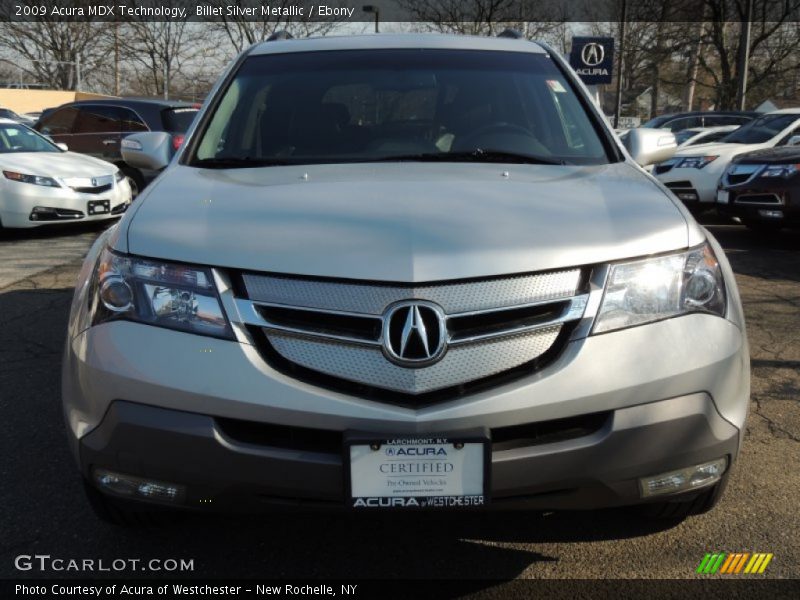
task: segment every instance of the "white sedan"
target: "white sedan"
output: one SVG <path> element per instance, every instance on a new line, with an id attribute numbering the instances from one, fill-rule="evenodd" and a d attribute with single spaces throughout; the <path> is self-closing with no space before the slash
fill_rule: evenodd
<path id="1" fill-rule="evenodd" d="M 726 136 L 740 127 L 740 125 L 724 125 L 720 126 L 701 128 L 692 128 L 681 131 L 675 134 L 676 140 L 679 150 L 690 146 L 694 146 L 722 141 Z"/>
<path id="2" fill-rule="evenodd" d="M 7 119 L 0 120 L 0 228 L 28 228 L 56 222 L 86 222 L 116 218 L 126 210 L 131 201 L 131 189 L 125 177 L 115 165 L 92 157 L 67 151 L 66 146 L 58 145 L 26 126 Z"/>
<path id="3" fill-rule="evenodd" d="M 690 208 L 711 208 L 716 199 L 716 193 L 719 181 L 726 168 L 735 156 L 755 150 L 785 145 L 800 145 L 800 108 L 776 111 L 766 114 L 744 125 L 724 138 L 724 142 L 697 145 L 681 149 L 669 160 L 655 166 L 653 174 Z"/>

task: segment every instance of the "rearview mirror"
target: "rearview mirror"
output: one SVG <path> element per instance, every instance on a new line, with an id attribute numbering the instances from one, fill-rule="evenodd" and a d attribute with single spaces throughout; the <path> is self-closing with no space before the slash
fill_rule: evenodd
<path id="1" fill-rule="evenodd" d="M 674 135 L 671 131 L 663 129 L 637 128 L 629 131 L 623 142 L 633 160 L 642 166 L 646 166 L 659 163 L 667 160 L 675 154 L 677 147 L 677 143 Z"/>
<path id="2" fill-rule="evenodd" d="M 161 170 L 169 164 L 172 154 L 171 135 L 165 132 L 144 132 L 130 135 L 121 141 L 121 153 L 124 161 L 129 165 L 138 169 L 155 170 Z"/>

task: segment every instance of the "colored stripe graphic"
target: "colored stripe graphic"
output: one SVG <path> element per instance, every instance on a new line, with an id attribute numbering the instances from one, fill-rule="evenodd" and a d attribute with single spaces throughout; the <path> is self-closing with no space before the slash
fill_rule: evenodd
<path id="1" fill-rule="evenodd" d="M 707 574 L 712 575 L 717 573 L 722 574 L 763 574 L 774 556 L 772 553 L 732 553 L 717 552 L 713 553 L 706 553 L 695 571 L 700 574 Z"/>

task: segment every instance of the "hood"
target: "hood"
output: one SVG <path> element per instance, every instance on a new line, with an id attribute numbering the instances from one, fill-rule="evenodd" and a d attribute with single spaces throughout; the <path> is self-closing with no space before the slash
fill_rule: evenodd
<path id="1" fill-rule="evenodd" d="M 479 164 L 376 163 L 223 170 L 197 169 L 178 165 L 168 168 L 125 217 L 128 245 L 117 249 L 148 257 L 250 270 L 317 276 L 402 282 L 419 282 L 468 278 L 553 269 L 639 256 L 687 247 L 688 223 L 670 198 L 644 173 L 627 163 L 588 167 Z"/>
<path id="2" fill-rule="evenodd" d="M 31 175 L 61 178 L 84 177 L 95 177 L 113 174 L 117 171 L 117 167 L 110 163 L 88 156 L 72 152 L 28 152 L 24 153 L 8 153 L 0 154 L 0 164 L 4 170 L 11 170 Z"/>
<path id="3" fill-rule="evenodd" d="M 796 164 L 800 163 L 800 146 L 792 146 L 788 147 L 784 146 L 782 147 L 765 149 L 746 153 L 737 157 L 734 162 L 738 163 L 757 164 Z"/>
<path id="4" fill-rule="evenodd" d="M 675 157 L 699 156 L 716 155 L 722 157 L 732 157 L 746 152 L 769 147 L 770 142 L 765 143 L 755 144 L 717 143 L 700 144 L 676 151 Z"/>

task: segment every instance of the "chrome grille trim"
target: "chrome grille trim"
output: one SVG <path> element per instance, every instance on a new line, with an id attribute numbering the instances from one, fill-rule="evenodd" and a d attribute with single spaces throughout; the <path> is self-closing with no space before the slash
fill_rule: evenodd
<path id="1" fill-rule="evenodd" d="M 389 284 L 357 283 L 293 278 L 252 274 L 243 274 L 243 281 L 250 300 L 331 311 L 347 312 L 370 315 L 381 315 L 389 305 L 400 300 L 423 299 L 440 305 L 448 315 L 468 312 L 518 306 L 538 301 L 564 299 L 575 295 L 580 281 L 581 269 L 572 269 L 546 273 L 522 275 L 478 281 L 405 286 Z"/>
<path id="2" fill-rule="evenodd" d="M 373 339 L 368 339 L 339 335 L 317 330 L 293 327 L 271 322 L 257 311 L 259 306 L 269 306 L 285 308 L 311 313 L 315 313 L 363 317 L 383 320 L 383 317 L 340 311 L 320 310 L 303 307 L 289 307 L 273 303 L 254 302 L 246 299 L 234 299 L 239 323 L 259 327 L 267 331 L 294 335 L 309 338 L 316 338 L 347 343 L 356 345 L 379 346 L 383 345 L 383 334 Z M 447 344 L 452 347 L 532 332 L 579 319 L 583 316 L 589 299 L 589 293 L 562 300 L 567 305 L 557 317 L 532 325 L 502 330 L 490 333 L 455 339 L 448 333 Z M 546 305 L 557 301 L 543 301 L 511 307 L 505 307 L 495 311 L 484 310 L 475 312 L 446 315 L 446 321 L 458 317 Z"/>
<path id="3" fill-rule="evenodd" d="M 416 395 L 464 384 L 518 367 L 542 355 L 552 346 L 562 327 L 558 325 L 536 331 L 496 340 L 450 348 L 440 361 L 430 366 L 414 369 L 403 368 L 387 360 L 378 349 L 355 345 L 348 345 L 322 340 L 316 340 L 268 331 L 267 335 L 274 349 L 286 359 L 303 367 L 346 380 L 392 391 Z"/>
<path id="4" fill-rule="evenodd" d="M 608 270 L 602 265 L 584 273 L 580 268 L 475 281 L 407 286 L 383 283 L 323 280 L 247 273 L 241 274 L 246 298 L 236 297 L 228 283 L 224 284 L 223 302 L 237 337 L 264 344 L 265 360 L 309 370 L 294 375 L 302 379 L 316 374 L 374 390 L 415 396 L 447 389 L 452 390 L 528 365 L 535 370 L 536 360 L 555 349 L 553 344 L 585 336 L 591 326 Z M 441 308 L 445 333 L 445 349 L 436 362 L 415 366 L 391 361 L 387 350 L 386 327 L 396 304 L 412 300 L 434 303 Z M 217 279 L 223 283 L 228 279 L 217 272 Z M 560 335 L 568 325 L 570 336 Z"/>
<path id="5" fill-rule="evenodd" d="M 723 174 L 723 184 L 729 186 L 735 186 L 744 184 L 750 181 L 766 167 L 766 165 L 760 164 L 735 164 L 727 168 Z"/>

